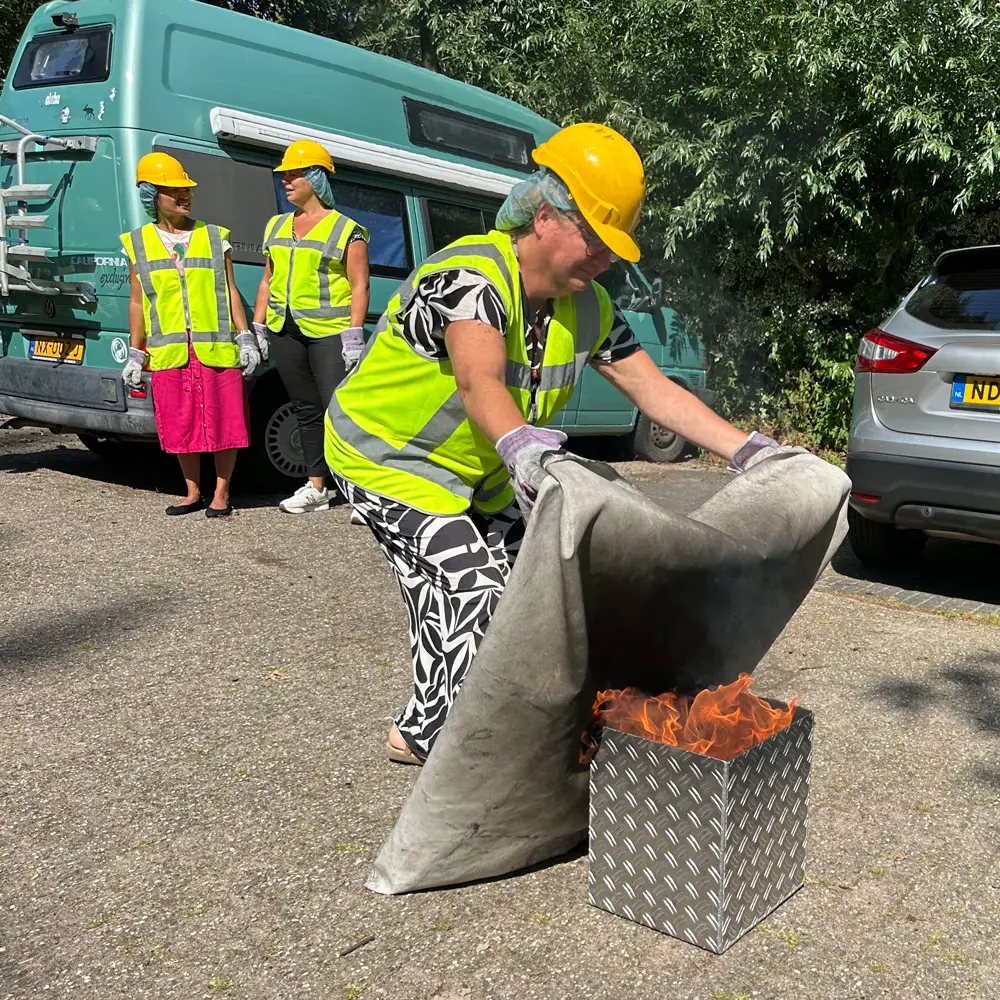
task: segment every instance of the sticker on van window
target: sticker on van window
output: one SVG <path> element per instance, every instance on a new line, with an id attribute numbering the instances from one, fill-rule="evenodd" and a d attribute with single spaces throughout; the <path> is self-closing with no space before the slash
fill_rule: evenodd
<path id="1" fill-rule="evenodd" d="M 97 116 L 97 121 L 102 121 L 105 113 L 105 104 L 103 100 L 99 102 L 99 110 Z"/>
<path id="2" fill-rule="evenodd" d="M 70 121 L 71 115 L 71 109 L 67 106 L 62 108 L 60 116 L 60 120 L 61 124 L 66 124 Z"/>
<path id="3" fill-rule="evenodd" d="M 60 93 L 53 91 L 46 95 L 44 102 L 45 106 L 55 106 L 60 104 Z"/>
<path id="4" fill-rule="evenodd" d="M 109 100 L 114 102 L 116 98 L 117 88 L 113 87 L 109 94 Z"/>

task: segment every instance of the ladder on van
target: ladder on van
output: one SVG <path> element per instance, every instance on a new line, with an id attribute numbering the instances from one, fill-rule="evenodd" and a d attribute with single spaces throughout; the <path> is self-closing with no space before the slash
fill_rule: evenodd
<path id="1" fill-rule="evenodd" d="M 42 147 L 42 151 L 73 150 L 95 152 L 97 143 L 96 136 L 48 137 L 31 132 L 16 121 L 0 114 L 0 125 L 21 133 L 20 139 L 0 144 L 0 154 L 14 157 L 16 165 L 16 182 L 0 188 L 0 299 L 14 292 L 26 292 L 47 296 L 69 296 L 86 303 L 96 301 L 96 288 L 91 282 L 70 282 L 33 275 L 27 266 L 31 263 L 48 259 L 49 249 L 30 244 L 27 237 L 30 230 L 48 228 L 48 215 L 31 213 L 28 203 L 50 200 L 52 185 L 25 183 L 27 147 L 29 143 Z M 10 212 L 8 206 L 16 207 L 16 211 Z"/>

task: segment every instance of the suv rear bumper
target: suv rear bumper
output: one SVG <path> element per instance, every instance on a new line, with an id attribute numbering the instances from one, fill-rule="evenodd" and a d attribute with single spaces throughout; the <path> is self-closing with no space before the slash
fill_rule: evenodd
<path id="1" fill-rule="evenodd" d="M 864 502 L 851 498 L 851 507 L 868 519 L 907 528 L 960 532 L 988 537 L 1000 537 L 1000 467 L 913 458 L 891 457 L 860 453 L 847 456 L 847 473 L 852 482 L 852 492 L 880 497 L 877 502 Z"/>
<path id="2" fill-rule="evenodd" d="M 0 411 L 19 418 L 26 423 L 57 429 L 115 437 L 156 439 L 156 431 L 151 395 L 147 387 L 146 399 L 126 397 L 120 370 L 51 363 L 5 357 L 0 359 Z"/>

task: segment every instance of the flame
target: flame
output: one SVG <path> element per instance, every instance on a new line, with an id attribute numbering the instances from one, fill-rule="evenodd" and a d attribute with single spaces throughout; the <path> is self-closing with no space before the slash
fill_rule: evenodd
<path id="1" fill-rule="evenodd" d="M 631 734 L 723 760 L 730 760 L 791 724 L 795 703 L 791 702 L 786 708 L 777 708 L 747 690 L 753 678 L 742 673 L 735 682 L 712 690 L 705 689 L 692 698 L 669 693 L 650 697 L 636 688 L 598 692 L 594 706 L 594 722 Z"/>

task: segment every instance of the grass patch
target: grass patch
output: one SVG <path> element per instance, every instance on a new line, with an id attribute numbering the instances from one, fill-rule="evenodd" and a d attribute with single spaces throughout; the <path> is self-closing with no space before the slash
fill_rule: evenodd
<path id="1" fill-rule="evenodd" d="M 945 949 L 942 954 L 944 959 L 955 964 L 963 965 L 967 965 L 970 960 L 969 955 L 963 950 Z"/>
<path id="2" fill-rule="evenodd" d="M 548 914 L 537 912 L 528 912 L 522 915 L 522 919 L 527 922 L 535 923 L 541 925 L 549 924 L 551 918 Z"/>
<path id="3" fill-rule="evenodd" d="M 791 950 L 796 949 L 801 943 L 801 934 L 791 931 L 783 930 L 774 932 L 775 937 L 782 942 Z"/>
<path id="4" fill-rule="evenodd" d="M 201 903 L 196 903 L 186 907 L 184 912 L 187 917 L 198 917 L 204 915 L 210 908 L 209 904 Z"/>
<path id="5" fill-rule="evenodd" d="M 873 960 L 869 962 L 869 967 L 872 972 L 878 974 L 893 974 L 894 972 L 893 968 L 887 963 L 881 961 Z"/>
<path id="6" fill-rule="evenodd" d="M 923 815 L 928 815 L 934 812 L 934 806 L 925 802 L 916 802 L 915 807 L 917 812 Z"/>
<path id="7" fill-rule="evenodd" d="M 880 866 L 871 866 L 869 869 L 870 874 L 874 876 L 883 876 L 885 873 L 885 869 Z"/>
<path id="8" fill-rule="evenodd" d="M 750 1000 L 750 995 L 743 993 L 736 993 L 728 990 L 720 989 L 714 989 L 710 996 L 710 1000 Z"/>
<path id="9" fill-rule="evenodd" d="M 364 853 L 368 850 L 367 845 L 359 842 L 347 841 L 342 841 L 335 844 L 335 850 L 345 853 Z"/>
<path id="10" fill-rule="evenodd" d="M 365 985 L 356 981 L 348 981 L 344 987 L 344 1000 L 358 1000 L 364 993 L 366 989 Z"/>
<path id="11" fill-rule="evenodd" d="M 289 675 L 289 671 L 284 668 L 273 668 L 265 671 L 265 681 L 278 681 L 286 679 Z"/>
<path id="12" fill-rule="evenodd" d="M 212 977 L 208 984 L 210 989 L 217 992 L 224 992 L 230 990 L 233 984 L 230 979 L 221 975 L 217 975 Z"/>
<path id="13" fill-rule="evenodd" d="M 453 930 L 453 921 L 447 918 L 438 918 L 433 922 L 434 929 L 439 932 L 445 932 Z"/>

